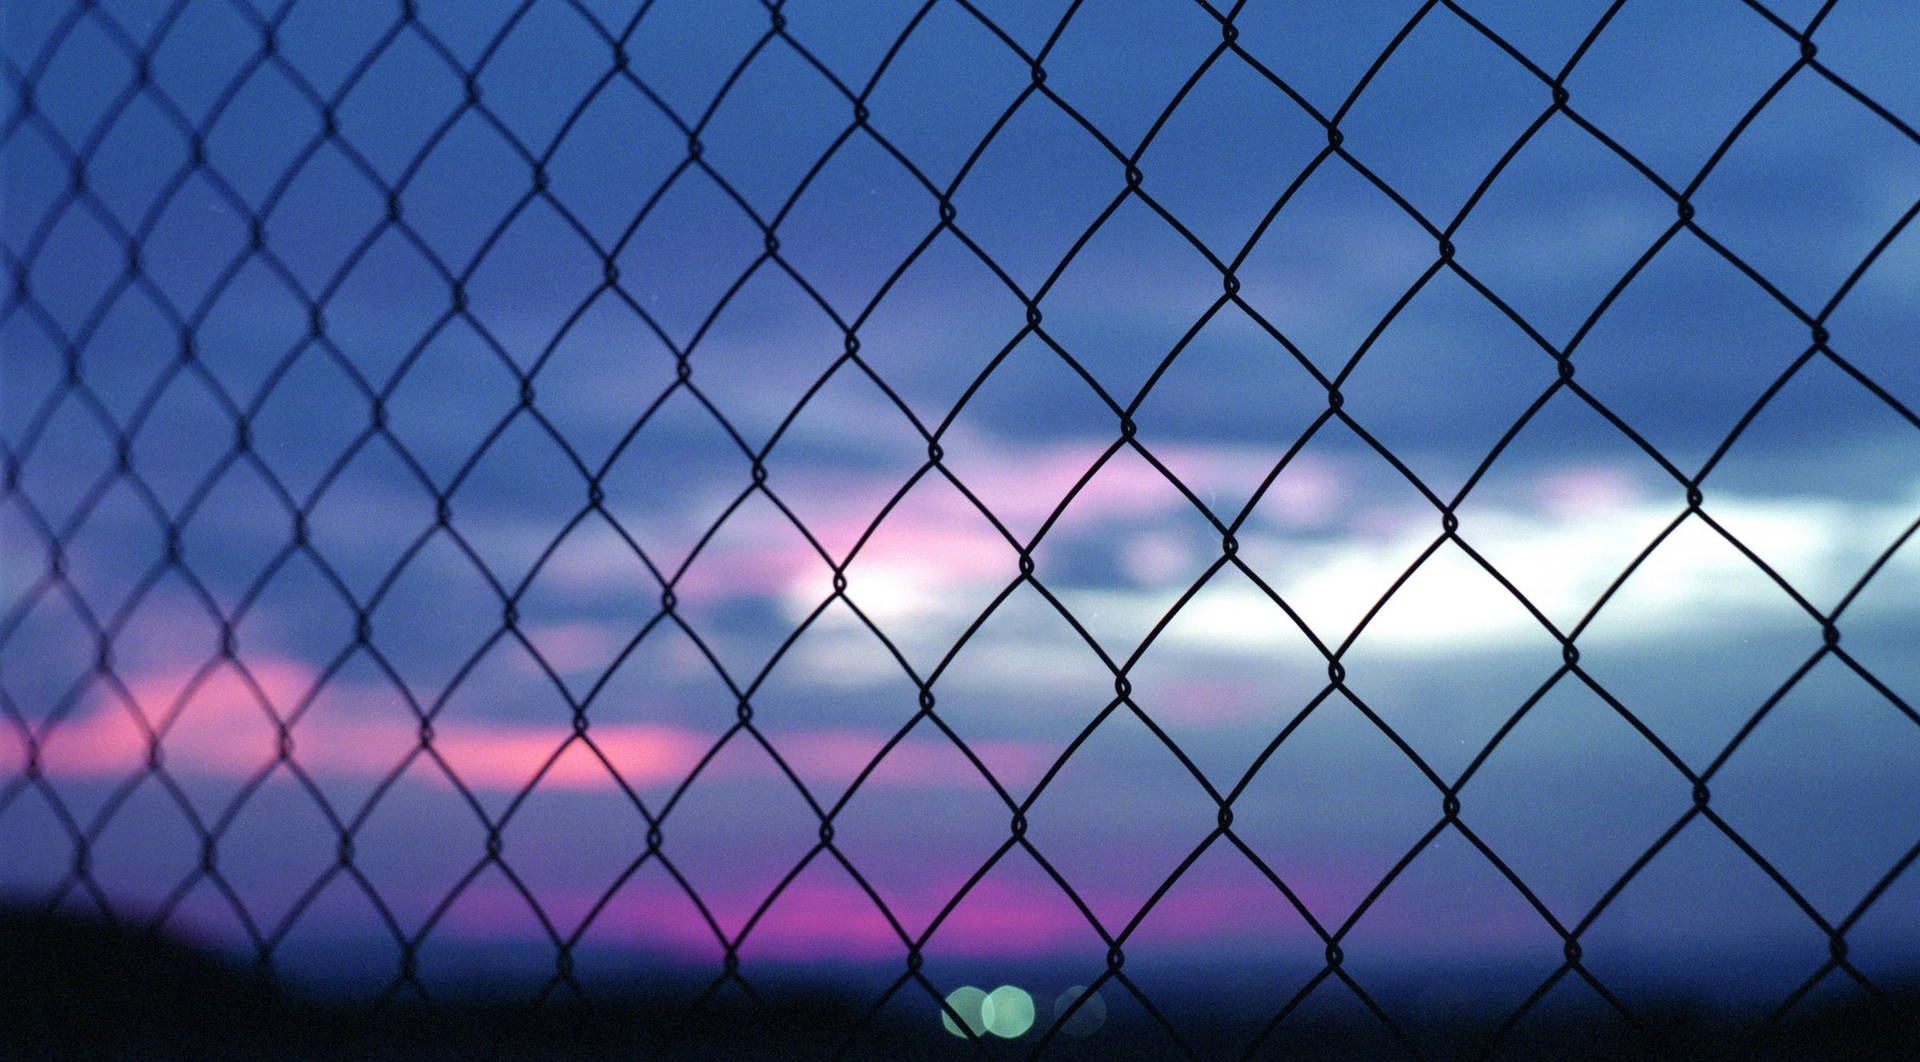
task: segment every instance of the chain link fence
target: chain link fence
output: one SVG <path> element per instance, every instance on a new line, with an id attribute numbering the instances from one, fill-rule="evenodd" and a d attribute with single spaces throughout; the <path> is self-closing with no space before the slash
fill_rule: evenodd
<path id="1" fill-rule="evenodd" d="M 1428 852 L 1461 842 L 1556 953 L 1475 1035 L 1487 1050 L 1510 1044 L 1574 985 L 1630 1030 L 1658 1023 L 1623 983 L 1689 954 L 1678 931 L 1650 956 L 1597 964 L 1591 929 L 1686 837 L 1720 837 L 1824 951 L 1765 1001 L 1772 1027 L 1827 991 L 1896 992 L 1913 969 L 1858 961 L 1857 928 L 1879 916 L 1911 929 L 1919 833 L 1894 804 L 1867 809 L 1864 830 L 1904 836 L 1846 891 L 1796 853 L 1823 840 L 1724 811 L 1718 783 L 1784 703 L 1838 681 L 1888 726 L 1887 757 L 1914 739 L 1912 497 L 1843 575 L 1809 587 L 1776 530 L 1732 504 L 1741 449 L 1814 376 L 1853 396 L 1830 418 L 1892 427 L 1821 476 L 1908 485 L 1918 471 L 1912 332 L 1839 323 L 1903 259 L 1919 201 L 1911 86 L 1831 57 L 1827 45 L 1914 33 L 1900 6 L 1727 3 L 1698 18 L 1706 40 L 1638 1 L 1540 19 L 1464 0 L 1315 15 L 1285 4 L 700 3 L 278 4 L 255 0 L 87 1 L 10 7 L 5 74 L 5 607 L 0 636 L 0 823 L 14 832 L 15 899 L 174 929 L 210 906 L 265 971 L 346 892 L 380 937 L 381 1003 L 445 996 L 422 962 L 477 882 L 495 881 L 536 927 L 515 954 L 539 952 L 528 1007 L 597 998 L 578 965 L 630 882 L 652 874 L 697 913 L 692 951 L 713 961 L 681 1011 L 696 1016 L 758 992 L 753 948 L 809 873 L 837 867 L 858 906 L 822 911 L 832 933 L 879 923 L 886 979 L 833 1036 L 849 1052 L 904 1006 L 956 1051 L 1072 1054 L 1093 1007 L 1128 1008 L 1153 1054 L 1290 1051 L 1335 996 L 1401 1051 L 1429 1053 L 1414 1010 L 1346 954 Z M 1632 731 L 1642 783 L 1678 802 L 1578 904 L 1536 888 L 1555 872 L 1476 825 L 1475 781 L 1556 697 L 1579 695 Z M 1420 828 L 1339 905 L 1247 832 L 1249 792 L 1296 769 L 1289 750 L 1334 712 L 1349 712 L 1426 793 Z M 1422 720 L 1387 707 L 1367 636 L 1441 563 L 1492 584 L 1552 657 L 1436 755 Z M 1128 962 L 1195 867 L 1226 856 L 1260 883 L 1245 901 L 1298 919 L 1304 976 L 1258 984 L 1259 1018 L 1221 1046 Z M 1572 517 L 1620 556 L 1572 608 L 1474 512 L 1514 457 L 1561 414 L 1657 480 L 1658 524 L 1610 526 L 1603 506 Z M 1796 618 L 1792 638 L 1723 672 L 1620 679 L 1591 661 L 1610 606 L 1682 539 L 1735 557 L 1714 579 L 1758 585 Z M 1074 994 L 1009 1043 L 955 1008 L 940 933 L 1021 860 L 1104 953 Z M 1346 585 L 1348 624 L 1325 622 L 1259 550 L 1262 506 L 1283 499 L 1335 437 L 1427 525 L 1382 582 Z M 1136 723 L 1185 794 L 1175 859 L 1124 904 L 1097 896 L 1112 855 L 1064 859 L 1037 818 L 1105 733 Z M 1139 680 L 1228 580 L 1263 607 L 1206 630 L 1222 641 L 1268 626 L 1306 646 L 1261 693 L 1260 738 L 1223 771 Z M 1028 764 L 969 721 L 953 677 L 1022 600 L 1063 634 L 1031 681 L 1086 665 L 1104 685 Z M 1056 550 L 1124 472 L 1110 518 L 1184 524 L 1208 551 L 1134 631 Z M 1623 360 L 1581 356 L 1648 285 L 1678 290 L 1712 272 L 1794 339 L 1779 359 L 1714 346 L 1739 323 L 1704 319 Z M 821 781 L 821 741 L 779 721 L 782 676 L 870 635 L 879 709 L 825 697 L 818 715 L 872 721 Z M 941 809 L 888 788 L 948 774 L 992 809 L 992 844 L 936 897 L 906 902 L 885 880 L 957 827 Z M 1831 134 L 1902 172 L 1852 215 L 1780 199 L 1762 218 L 1739 206 L 1779 195 Z M 997 402 L 1013 423 L 1091 406 L 1068 470 L 984 459 L 972 413 Z M 385 813 L 427 845 L 455 835 L 466 868 L 412 908 L 364 864 Z M 1407 370 L 1388 346 L 1443 346 L 1456 318 L 1491 314 L 1517 350 L 1503 376 Z M 1263 433 L 1243 491 L 1225 498 L 1165 416 L 1250 417 Z M 737 913 L 712 898 L 738 884 L 677 834 L 782 853 Z M 1650 680 L 1723 702 L 1712 741 L 1686 743 L 1640 692 Z M 566 898 L 549 870 L 574 858 L 568 831 L 613 836 L 613 877 Z M 934 627 L 892 599 L 956 569 L 989 588 Z M 275 830 L 322 855 L 285 862 L 299 887 L 264 905 L 233 866 L 271 854 Z M 654 690 L 689 689 L 725 720 L 702 731 L 629 718 Z M 1095 832 L 1172 792 L 1146 769 L 1080 811 Z M 1560 210 L 1600 187 L 1659 216 L 1626 234 Z M 1697 64 L 1717 87 L 1632 108 L 1636 81 Z M 1246 359 L 1195 384 L 1181 372 L 1230 318 Z M 589 597 L 616 583 L 598 627 L 549 623 L 556 588 Z M 1467 599 L 1444 594 L 1407 637 L 1476 629 Z M 468 700 L 498 694 L 541 731 L 480 730 Z M 852 845 L 846 821 L 878 800 L 898 850 Z M 1379 297 L 1338 327 L 1310 320 L 1348 279 Z M 1841 787 L 1872 755 L 1830 746 L 1802 768 Z M 749 753 L 763 788 L 717 806 L 699 800 Z M 1725 422 L 1639 402 L 1698 382 Z M 1178 319 L 1142 336 L 1099 329 L 1100 312 L 1145 309 Z M 1565 166 L 1515 204 L 1502 197 L 1542 155 Z M 1333 821 L 1371 815 L 1363 760 Z M 1715 359 L 1765 366 L 1745 390 L 1716 384 Z M 905 522 L 907 565 L 861 568 Z M 341 695 L 362 702 L 359 729 L 317 726 Z M 756 567 L 754 543 L 777 538 L 803 559 Z M 1330 273 L 1273 284 L 1275 254 Z M 1019 638 L 993 641 L 986 668 L 1015 667 Z M 777 602 L 756 612 L 711 588 L 717 581 Z M 1364 216 L 1321 194 L 1334 181 L 1371 204 Z M 1443 946 L 1433 968 L 1478 954 L 1472 936 Z M 548 792 L 599 794 L 541 819 Z M 1806 145 L 1753 160 L 1742 151 L 1783 137 Z M 503 652 L 530 664 L 516 681 L 488 669 Z M 238 758 L 216 786 L 201 778 L 224 747 Z M 453 798 L 430 808 L 408 792 L 424 779 Z M 99 861 L 115 845 L 137 852 L 115 878 Z M 1890 598 L 1863 643 L 1850 619 Z"/>

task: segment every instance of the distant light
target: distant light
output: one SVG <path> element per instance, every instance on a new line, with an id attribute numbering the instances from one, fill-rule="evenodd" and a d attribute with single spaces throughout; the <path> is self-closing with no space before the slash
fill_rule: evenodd
<path id="1" fill-rule="evenodd" d="M 1058 996 L 1054 1004 L 1054 1012 L 1056 1017 L 1064 1013 L 1085 995 L 1085 1001 L 1061 1027 L 1061 1032 L 1074 1037 L 1087 1037 L 1104 1025 L 1107 1015 L 1107 1006 L 1098 991 L 1091 992 L 1084 986 L 1077 985 L 1067 989 Z"/>
<path id="2" fill-rule="evenodd" d="M 969 1030 L 974 1036 L 984 1035 L 989 1029 L 984 1013 L 989 994 L 976 987 L 968 985 L 956 989 L 946 997 L 946 1007 L 941 1010 L 942 1024 L 948 1032 L 957 1037 L 966 1038 Z M 966 1025 L 965 1030 L 953 1020 L 956 1013 Z"/>
<path id="3" fill-rule="evenodd" d="M 988 1031 L 1003 1038 L 1015 1039 L 1025 1034 L 1034 1025 L 1035 1009 L 1032 998 L 1026 991 L 1011 985 L 1003 985 L 992 991 L 981 1004 L 981 1013 Z"/>

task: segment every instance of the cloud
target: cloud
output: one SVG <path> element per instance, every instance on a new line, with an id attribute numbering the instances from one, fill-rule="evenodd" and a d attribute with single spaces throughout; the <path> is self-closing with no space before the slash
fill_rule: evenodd
<path id="1" fill-rule="evenodd" d="M 741 943 L 745 960 L 814 961 L 831 958 L 859 961 L 898 961 L 906 946 L 863 889 L 836 871 L 825 871 L 831 858 L 823 855 L 788 886 Z M 932 936 L 927 947 L 933 955 L 1000 960 L 1052 956 L 1106 950 L 1092 926 L 1048 880 L 1011 882 L 991 875 L 977 883 Z M 624 947 L 661 953 L 684 961 L 710 961 L 718 947 L 711 928 L 697 918 L 665 875 L 642 875 L 630 888 L 635 895 L 607 907 L 594 926 L 593 937 L 619 940 Z M 1247 920 L 1226 913 L 1287 902 L 1271 886 L 1238 887 L 1207 884 L 1178 889 L 1156 909 L 1154 919 L 1169 936 L 1202 944 L 1239 936 Z M 459 937 L 519 940 L 538 930 L 521 897 L 507 882 L 481 879 L 450 910 L 444 927 Z M 974 868 L 955 864 L 927 867 L 923 881 L 889 903 L 910 936 L 917 937 L 927 927 L 909 912 L 938 912 L 965 884 Z M 700 895 L 726 932 L 736 933 L 768 897 L 755 890 L 705 888 Z M 548 893 L 541 896 L 543 906 L 586 911 L 599 897 L 582 893 L 552 903 Z M 1106 900 L 1096 889 L 1082 894 L 1099 909 Z"/>
<path id="2" fill-rule="evenodd" d="M 1682 503 L 1645 494 L 1612 469 L 1589 468 L 1551 473 L 1538 481 L 1535 506 L 1496 508 L 1461 516 L 1460 537 L 1486 556 L 1549 617 L 1579 617 L 1599 599 L 1637 553 L 1684 510 Z M 1882 504 L 1841 499 L 1719 495 L 1709 500 L 1705 510 L 1797 585 L 1849 586 L 1912 520 L 1920 490 L 1903 501 Z M 1778 620 L 1786 599 L 1751 562 L 1695 518 L 1665 540 L 1646 565 L 1659 576 L 1634 579 L 1634 624 L 1595 635 L 1655 642 L 1679 631 L 1737 635 Z M 1369 625 L 1365 637 L 1377 649 L 1416 655 L 1469 650 L 1493 651 L 1539 639 L 1539 625 L 1474 565 L 1445 546 Z M 1427 514 L 1406 517 L 1395 531 L 1378 537 L 1247 539 L 1264 556 L 1285 558 L 1264 575 L 1302 615 L 1329 618 L 1322 636 L 1343 637 L 1375 602 L 1358 588 L 1385 590 L 1438 534 L 1437 519 Z M 1253 652 L 1302 650 L 1306 643 L 1283 625 L 1270 601 L 1250 584 L 1238 582 L 1189 603 L 1184 622 L 1167 632 L 1172 645 Z M 1099 595 L 1101 607 L 1147 613 L 1165 609 L 1160 598 L 1112 588 Z M 1876 578 L 1898 580 L 1920 576 L 1920 556 L 1906 549 Z"/>
<path id="3" fill-rule="evenodd" d="M 285 716 L 311 692 L 320 674 L 300 661 L 271 657 L 247 661 L 245 673 L 225 665 L 200 678 L 177 670 L 138 674 L 125 679 L 126 692 L 151 723 L 157 723 L 180 697 L 179 720 L 160 741 L 165 765 L 172 773 L 246 778 L 276 757 L 277 737 L 267 706 Z M 593 755 L 554 756 L 574 738 L 570 722 L 440 719 L 433 722 L 433 747 L 452 764 L 462 783 L 477 789 L 518 791 L 546 767 L 540 787 L 555 790 L 593 790 L 614 785 L 613 774 Z M 314 712 L 291 725 L 291 751 L 303 769 L 316 775 L 384 776 L 419 744 L 419 722 L 407 713 Z M 144 769 L 150 740 L 120 695 L 101 693 L 77 713 L 40 732 L 39 762 L 46 775 L 59 778 L 120 778 Z M 608 722 L 590 726 L 588 735 L 628 784 L 636 788 L 676 783 L 693 773 L 720 735 L 675 725 Z M 889 733 L 828 727 L 774 734 L 769 740 L 801 775 L 845 786 L 868 767 Z M 940 734 L 930 732 L 911 734 L 895 745 L 863 784 L 884 788 L 979 787 L 980 777 Z M 1031 783 L 1050 763 L 1055 751 L 1019 741 L 986 741 L 975 748 Z M 765 756 L 725 757 L 702 777 L 729 780 L 780 777 L 777 766 Z M 378 691 L 329 683 L 330 702 L 342 705 L 392 703 Z M 0 762 L 25 762 L 25 745 L 17 728 L 0 729 Z M 445 774 L 430 769 L 424 776 L 444 785 Z M 753 741 L 740 732 L 731 741 Z"/>
<path id="4" fill-rule="evenodd" d="M 1613 465 L 1575 464 L 1547 470 L 1508 494 L 1462 510 L 1459 534 L 1566 630 L 1609 588 L 1627 563 L 1684 509 Z M 1312 528 L 1256 520 L 1242 535 L 1242 555 L 1334 646 L 1440 532 L 1431 511 L 1356 509 L 1331 468 L 1307 479 L 1296 505 Z M 851 570 L 849 596 L 901 644 L 953 636 L 1017 575 L 1014 553 L 949 489 L 897 508 Z M 283 715 L 310 695 L 319 672 L 305 661 L 269 655 L 245 656 L 245 673 L 224 663 L 204 676 L 170 663 L 190 655 L 133 653 L 126 690 L 152 725 L 181 697 L 185 707 L 161 744 L 168 769 L 241 778 L 274 761 L 277 743 L 270 705 Z M 1696 517 L 1668 537 L 1609 610 L 1631 622 L 1598 622 L 1580 637 L 1655 642 L 1676 636 L 1733 638 L 1798 618 L 1793 605 L 1745 558 Z M 1905 529 L 1920 501 L 1918 484 L 1894 501 L 1712 493 L 1704 509 L 1793 582 L 1829 605 Z M 1116 556 L 1112 579 L 1048 585 L 1073 606 L 1152 624 L 1204 558 L 1166 535 L 1136 507 L 1157 473 L 1137 461 L 1105 487 L 1090 491 L 1053 533 Z M 1542 641 L 1539 625 L 1470 559 L 1445 545 L 1370 621 L 1363 638 L 1375 651 L 1407 656 L 1502 651 Z M 1284 656 L 1315 664 L 1317 654 L 1267 598 L 1246 580 L 1224 570 L 1161 635 L 1162 658 L 1189 672 L 1206 660 Z M 770 535 L 757 523 L 717 541 L 693 594 L 715 601 L 755 599 L 779 606 L 787 623 L 803 619 L 830 593 L 818 559 L 797 535 Z M 573 736 L 569 719 L 488 718 L 465 712 L 434 721 L 434 742 L 471 786 L 511 790 L 524 786 Z M 141 770 L 149 738 L 125 701 L 99 683 L 90 701 L 41 736 L 39 763 L 55 777 L 117 777 Z M 418 747 L 418 721 L 408 713 L 331 710 L 303 717 L 292 729 L 293 754 L 310 770 L 378 777 Z M 692 772 L 718 735 L 675 725 L 608 720 L 591 726 L 590 737 L 635 786 L 670 784 Z M 802 685 L 840 691 L 898 673 L 887 653 L 845 651 L 871 636 L 845 608 L 829 609 L 781 668 Z M 993 682 L 1017 690 L 1046 680 L 1063 653 L 1085 653 L 1063 626 L 1002 631 L 989 623 L 969 651 L 995 660 Z M 886 734 L 812 721 L 811 728 L 775 735 L 776 745 L 805 775 L 845 784 L 860 772 Z M 977 783 L 939 736 L 916 733 L 893 750 L 868 784 L 934 788 Z M 603 659 L 633 635 L 626 623 L 580 615 L 529 634 L 560 667 Z M 1008 451 L 984 473 L 1017 484 L 1025 469 L 1087 460 L 1087 449 L 1070 445 L 1031 453 Z M 541 783 L 560 790 L 612 785 L 606 770 L 590 756 L 565 756 Z M 994 759 L 1036 775 L 1058 750 L 1011 742 Z M 1248 453 L 1195 447 L 1184 457 L 1196 467 L 1244 471 Z M 328 684 L 328 704 L 393 704 L 386 691 Z M 1920 578 L 1920 554 L 1910 547 L 1894 557 L 1876 578 L 1900 583 Z M 23 768 L 26 743 L 17 727 L 0 728 L 0 767 Z M 1875 623 L 1871 594 L 1846 616 L 1852 624 Z M 770 506 L 752 520 L 781 518 Z M 859 673 L 863 661 L 884 674 Z"/>
<path id="5" fill-rule="evenodd" d="M 1565 630 L 1601 598 L 1635 556 L 1685 510 L 1680 499 L 1650 493 L 1630 475 L 1612 466 L 1587 464 L 1548 469 L 1518 497 L 1463 512 L 1459 534 Z M 1340 641 L 1439 533 L 1438 518 L 1429 510 L 1343 510 L 1339 489 L 1333 486 L 1306 499 L 1312 516 L 1337 522 L 1317 532 L 1257 524 L 1241 536 L 1243 557 L 1257 557 L 1256 570 L 1333 645 Z M 1902 499 L 1877 502 L 1835 497 L 1782 497 L 1717 493 L 1704 510 L 1816 602 L 1830 605 L 1909 524 L 1920 505 L 1920 483 Z M 1642 568 L 1648 574 L 1632 580 L 1634 623 L 1599 626 L 1582 637 L 1656 641 L 1678 633 L 1735 636 L 1778 621 L 1788 600 L 1747 558 L 1696 517 L 1667 538 Z M 1472 561 L 1448 545 L 1394 594 L 1390 605 L 1369 622 L 1365 637 L 1375 649 L 1412 655 L 1505 649 L 1541 638 L 1539 624 Z M 1118 491 L 1093 519 L 1060 533 L 1078 533 L 1115 551 L 1138 585 L 1117 581 L 1051 588 L 1073 591 L 1070 603 L 1147 630 L 1171 603 L 1164 575 L 1183 579 L 1196 568 L 1169 554 L 1178 547 L 1155 529 L 1131 531 L 1119 526 L 1129 513 Z M 1164 637 L 1169 648 L 1250 653 L 1313 651 L 1263 593 L 1242 579 L 1225 577 L 1190 602 Z M 874 617 L 890 630 L 944 620 L 970 608 L 965 568 L 942 568 L 935 553 L 903 572 L 901 585 Z M 1877 580 L 1920 577 L 1920 554 L 1909 548 L 1894 556 Z M 975 577 L 1003 587 L 1004 573 Z M 787 598 L 792 609 L 804 600 L 796 587 Z M 1042 667 L 1045 654 L 1027 656 Z"/>
<path id="6" fill-rule="evenodd" d="M 1093 927 L 1050 879 L 992 873 L 973 885 L 926 942 L 929 956 L 999 961 L 1104 954 L 1106 946 Z M 740 943 L 743 961 L 818 961 L 898 962 L 906 946 L 866 893 L 822 854 L 784 889 Z M 1269 943 L 1297 946 L 1315 940 L 1284 896 L 1264 879 L 1220 861 L 1242 858 L 1219 841 L 1220 858 L 1185 875 L 1157 904 L 1131 940 L 1135 954 L 1166 956 L 1168 947 L 1213 949 L 1266 936 Z M 714 933 L 665 873 L 638 873 L 597 917 L 588 938 L 688 962 L 712 962 L 720 948 Z M 475 881 L 448 912 L 439 930 L 461 938 L 510 942 L 535 939 L 542 933 L 517 889 L 491 875 Z M 1422 950 L 1450 949 L 1458 940 L 1404 889 L 1394 889 L 1368 912 L 1361 924 L 1371 939 L 1391 938 Z M 954 860 L 924 867 L 916 884 L 881 892 L 910 939 L 966 885 L 975 868 Z M 1518 909 L 1518 896 L 1461 912 L 1487 954 L 1520 953 L 1551 932 L 1532 912 Z M 1285 874 L 1290 888 L 1330 926 L 1374 885 L 1367 879 L 1295 870 Z M 699 895 L 727 935 L 738 935 L 768 897 L 762 890 L 706 885 Z M 538 896 L 547 913 L 590 911 L 601 897 L 589 889 L 572 889 Z M 1075 887 L 1091 910 L 1133 910 L 1140 897 L 1110 895 L 1096 882 Z"/>

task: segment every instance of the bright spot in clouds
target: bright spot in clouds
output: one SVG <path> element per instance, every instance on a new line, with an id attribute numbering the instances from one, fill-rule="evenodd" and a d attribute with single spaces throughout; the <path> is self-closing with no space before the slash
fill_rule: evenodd
<path id="1" fill-rule="evenodd" d="M 1544 613 L 1569 627 L 1603 596 L 1635 554 L 1686 510 L 1676 492 L 1655 490 L 1620 468 L 1583 465 L 1543 472 L 1516 495 L 1469 506 L 1460 516 L 1460 538 L 1485 555 Z M 1373 509 L 1340 515 L 1337 497 L 1308 492 L 1318 530 L 1307 532 L 1285 520 L 1256 519 L 1240 532 L 1241 552 L 1330 645 L 1339 644 L 1416 557 L 1441 534 L 1439 517 L 1429 509 Z M 1005 543 L 914 524 L 898 540 L 870 547 L 850 578 L 849 596 L 894 639 L 951 636 L 972 619 L 983 602 L 1015 578 L 1014 553 Z M 1917 483 L 1896 499 L 1883 501 L 1710 492 L 1704 510 L 1806 588 L 1849 585 L 1911 520 Z M 1446 544 L 1368 625 L 1364 639 L 1378 650 L 1414 655 L 1511 648 L 1539 637 L 1538 624 L 1476 564 Z M 1168 607 L 1167 589 L 1196 574 L 1202 562 L 1183 541 L 1158 530 L 1126 531 L 1122 525 L 1138 519 L 1137 498 L 1117 489 L 1075 503 L 1076 522 L 1057 525 L 1050 536 L 1110 553 L 1123 579 L 1072 586 L 1074 608 L 1088 616 L 1125 617 L 1121 625 L 1149 629 Z M 1647 613 L 1628 628 L 1636 638 L 1659 639 L 1698 625 L 1704 615 L 1730 629 L 1758 624 L 1778 595 L 1749 576 L 1754 566 L 1696 518 L 1662 542 L 1653 560 L 1661 576 L 1634 582 Z M 1184 606 L 1181 621 L 1162 635 L 1170 647 L 1251 654 L 1306 651 L 1310 647 L 1265 595 L 1241 579 L 1224 578 Z M 824 643 L 803 662 L 826 685 L 858 684 L 891 676 L 892 664 L 872 654 L 848 654 Z M 779 584 L 783 618 L 795 624 L 812 614 L 829 589 L 798 560 L 759 559 L 758 568 L 809 572 Z M 815 626 L 863 644 L 870 636 L 849 612 L 830 609 Z M 1895 557 L 1892 567 L 1912 571 L 1912 550 Z M 1071 585 L 1043 570 L 1057 590 Z"/>

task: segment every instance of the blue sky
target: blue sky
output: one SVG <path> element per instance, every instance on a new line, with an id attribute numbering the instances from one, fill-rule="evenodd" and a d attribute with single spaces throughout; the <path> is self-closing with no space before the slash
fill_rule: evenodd
<path id="1" fill-rule="evenodd" d="M 1920 377 L 1914 359 L 1920 102 L 1904 72 L 1920 23 L 1895 2 L 1369 5 L 985 4 L 552 3 L 274 8 L 201 1 L 7 11 L 5 263 L 18 282 L 0 315 L 5 455 L 0 821 L 12 894 L 66 888 L 78 828 L 102 896 L 137 910 L 174 899 L 180 927 L 228 943 L 287 929 L 286 962 L 396 931 L 335 859 L 342 828 L 400 935 L 441 942 L 561 938 L 708 963 L 733 939 L 746 959 L 899 961 L 899 936 L 834 861 L 844 855 L 915 938 L 1009 838 L 1008 819 L 1079 734 L 1088 735 L 1027 809 L 1027 840 L 1084 899 L 1099 928 L 1015 845 L 929 939 L 929 955 L 977 965 L 1042 959 L 1086 983 L 1119 933 L 1144 963 L 1273 955 L 1313 973 L 1334 933 L 1362 979 L 1458 960 L 1549 977 L 1572 930 L 1600 980 L 1655 984 L 1690 956 L 1779 958 L 1691 988 L 1785 994 L 1827 962 L 1824 933 L 1694 802 L 1692 776 L 1709 776 L 1712 811 L 1847 939 L 1862 977 L 1910 977 L 1920 888 L 1910 872 L 1859 908 L 1918 841 L 1920 562 Z M 1558 930 L 1451 824 L 1348 926 L 1356 907 L 1441 820 L 1441 794 L 1467 772 L 1459 819 L 1529 887 Z M 634 798 L 663 819 L 661 849 L 713 915 L 710 927 L 656 857 L 614 889 L 648 841 Z M 483 858 L 489 820 L 540 907 Z M 1685 817 L 1667 848 L 1594 914 L 1639 855 Z M 199 831 L 220 825 L 220 877 L 198 874 Z M 1208 847 L 1135 929 L 1133 915 L 1203 841 Z M 288 723 L 302 777 L 276 761 L 275 717 Z M 746 923 L 810 850 L 812 860 L 743 938 Z M 419 712 L 430 714 L 442 765 L 418 750 Z M 899 745 L 840 803 L 858 774 L 911 721 Z M 1313 926 L 1239 847 L 1295 891 Z M 166 777 L 145 769 L 156 726 Z"/>

